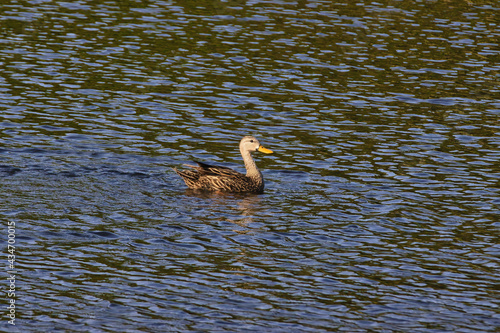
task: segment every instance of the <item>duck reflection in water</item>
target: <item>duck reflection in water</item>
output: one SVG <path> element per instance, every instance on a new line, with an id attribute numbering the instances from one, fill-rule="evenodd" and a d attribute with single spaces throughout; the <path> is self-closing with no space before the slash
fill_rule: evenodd
<path id="1" fill-rule="evenodd" d="M 236 233 L 244 234 L 256 231 L 260 229 L 249 228 L 248 225 L 254 222 L 253 218 L 256 212 L 262 213 L 262 208 L 261 204 L 262 200 L 261 196 L 251 193 L 232 193 L 216 192 L 202 191 L 187 189 L 185 195 L 198 198 L 203 199 L 203 203 L 198 205 L 197 209 L 208 211 L 214 215 L 219 217 L 220 221 L 231 222 L 245 229 L 242 230 L 232 230 Z M 195 202 L 190 206 L 197 206 Z M 207 207 L 207 200 L 209 200 L 209 203 Z"/>

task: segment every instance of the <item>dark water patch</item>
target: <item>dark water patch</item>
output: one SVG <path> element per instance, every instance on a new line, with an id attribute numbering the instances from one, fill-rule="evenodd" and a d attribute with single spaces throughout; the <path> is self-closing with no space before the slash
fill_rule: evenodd
<path id="1" fill-rule="evenodd" d="M 115 234 L 111 232 L 105 231 L 89 231 L 89 233 L 90 233 L 97 236 L 110 239 L 114 239 L 120 237 Z"/>
<path id="2" fill-rule="evenodd" d="M 0 175 L 5 176 L 12 176 L 22 171 L 20 170 L 22 169 L 18 168 L 4 165 L 0 165 Z"/>

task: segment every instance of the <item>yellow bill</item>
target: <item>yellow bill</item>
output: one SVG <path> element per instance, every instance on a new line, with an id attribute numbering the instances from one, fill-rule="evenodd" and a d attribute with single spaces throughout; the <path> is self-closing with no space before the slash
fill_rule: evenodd
<path id="1" fill-rule="evenodd" d="M 256 149 L 260 152 L 264 153 L 269 154 L 273 153 L 273 151 L 266 148 L 261 145 L 260 145 L 258 149 Z"/>

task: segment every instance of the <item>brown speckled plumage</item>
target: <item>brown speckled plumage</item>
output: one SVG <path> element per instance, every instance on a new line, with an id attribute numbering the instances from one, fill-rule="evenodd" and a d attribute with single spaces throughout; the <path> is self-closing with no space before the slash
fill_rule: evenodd
<path id="1" fill-rule="evenodd" d="M 257 151 L 268 153 L 273 152 L 261 146 L 257 139 L 251 136 L 246 136 L 240 142 L 240 151 L 243 157 L 248 174 L 245 175 L 226 167 L 209 165 L 201 162 L 196 162 L 198 166 L 188 165 L 193 170 L 178 170 L 174 167 L 174 171 L 182 177 L 186 184 L 190 189 L 199 190 L 229 192 L 246 192 L 261 193 L 264 189 L 264 181 L 262 175 L 256 166 L 250 152 Z"/>

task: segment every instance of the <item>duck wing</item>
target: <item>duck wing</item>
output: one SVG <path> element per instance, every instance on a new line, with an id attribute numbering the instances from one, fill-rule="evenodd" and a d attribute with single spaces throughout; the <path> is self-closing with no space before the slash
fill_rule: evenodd
<path id="1" fill-rule="evenodd" d="M 193 161 L 198 164 L 198 166 L 188 165 L 184 165 L 190 167 L 196 170 L 200 173 L 200 176 L 204 175 L 205 176 L 231 177 L 238 177 L 244 176 L 244 175 L 230 168 L 222 166 L 216 166 L 197 161 Z"/>

